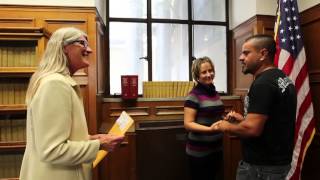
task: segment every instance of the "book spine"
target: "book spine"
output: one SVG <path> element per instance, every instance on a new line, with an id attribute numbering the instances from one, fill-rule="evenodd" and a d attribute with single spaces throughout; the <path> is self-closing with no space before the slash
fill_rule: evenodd
<path id="1" fill-rule="evenodd" d="M 138 96 L 138 76 L 132 75 L 134 76 L 130 76 L 130 84 L 129 82 L 130 88 L 130 98 L 132 99 L 136 99 Z"/>
<path id="2" fill-rule="evenodd" d="M 129 77 L 127 76 L 121 76 L 121 94 L 123 99 L 127 99 L 129 96 L 130 92 L 129 81 Z"/>

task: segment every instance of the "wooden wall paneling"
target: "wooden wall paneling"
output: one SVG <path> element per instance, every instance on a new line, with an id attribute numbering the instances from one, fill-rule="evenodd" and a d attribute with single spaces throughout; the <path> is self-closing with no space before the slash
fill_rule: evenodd
<path id="1" fill-rule="evenodd" d="M 88 117 L 89 121 L 89 132 L 92 133 L 96 133 L 98 129 L 97 122 L 97 109 L 96 105 L 97 98 L 96 100 L 97 90 L 97 57 L 96 50 L 102 47 L 97 47 L 97 39 L 96 35 L 97 33 L 96 24 L 98 19 L 95 11 L 94 13 L 88 14 L 87 32 L 88 36 L 88 40 L 90 44 L 90 46 L 93 50 L 90 60 L 90 65 L 88 68 L 88 80 L 90 83 L 88 84 L 89 92 L 88 96 L 89 98 L 89 113 Z"/>
<path id="2" fill-rule="evenodd" d="M 313 104 L 314 111 L 314 115 L 316 120 L 315 124 L 316 128 L 316 132 L 319 136 L 320 134 L 320 123 L 319 119 L 320 115 L 320 108 L 319 110 L 320 104 L 320 98 L 319 94 L 320 90 L 320 83 L 319 78 L 317 81 L 315 80 L 310 81 L 311 92 Z M 320 141 L 320 139 L 314 139 L 314 141 Z"/>
<path id="3" fill-rule="evenodd" d="M 106 158 L 102 160 L 101 164 L 98 166 L 100 167 L 99 174 L 99 180 L 136 180 L 136 138 L 135 133 L 131 132 L 126 134 L 126 136 L 125 140 L 116 151 L 110 153 Z"/>
<path id="4" fill-rule="evenodd" d="M 180 154 L 176 163 L 179 164 L 183 159 L 181 155 L 184 155 L 184 148 L 182 135 L 184 133 L 183 122 L 183 110 L 184 98 L 169 99 L 151 98 L 139 98 L 135 101 L 124 101 L 119 98 L 104 98 L 102 113 L 102 122 L 98 125 L 101 133 L 109 129 L 110 129 L 115 120 L 120 114 L 123 109 L 131 115 L 135 122 L 135 126 L 127 136 L 129 139 L 127 146 L 122 146 L 122 150 L 116 151 L 109 155 L 100 166 L 100 177 L 110 180 L 120 180 L 125 179 L 124 174 L 130 174 L 129 179 L 143 179 L 150 178 L 154 179 L 167 177 L 169 179 L 175 176 L 178 177 L 184 177 L 182 173 L 167 175 L 165 175 L 164 165 L 159 166 L 158 160 L 156 160 L 155 164 L 149 163 L 149 166 L 145 166 L 145 162 L 139 162 L 151 159 L 144 159 L 157 151 L 150 150 L 151 146 L 155 147 L 154 143 L 158 143 L 166 138 L 173 137 L 177 138 L 175 145 L 167 145 L 174 142 L 168 140 L 168 144 L 160 143 L 161 146 L 172 147 L 179 149 Z M 229 174 L 235 174 L 236 164 L 241 157 L 240 144 L 239 139 L 226 135 L 224 138 L 224 169 L 225 169 L 224 173 L 228 180 Z M 237 96 L 230 97 L 222 97 L 224 103 L 226 108 L 226 113 L 231 110 L 235 110 L 241 113 L 243 108 L 241 99 Z M 152 175 L 153 170 L 148 170 L 149 167 L 164 173 L 162 175 L 157 177 Z M 176 171 L 183 172 L 184 167 L 180 166 Z M 130 141 L 131 137 L 135 140 L 135 144 L 133 146 Z M 128 167 L 128 159 L 133 161 Z M 146 174 L 140 175 L 143 172 L 149 172 Z M 171 125 L 166 128 L 165 125 L 167 124 Z M 163 134 L 167 134 L 169 136 L 164 136 Z M 151 143 L 147 145 L 143 143 Z M 120 168 L 122 171 L 118 172 Z"/>
<path id="5" fill-rule="evenodd" d="M 107 40 L 107 30 L 103 23 L 100 23 L 98 20 L 96 30 L 97 28 L 97 36 L 96 34 L 97 40 L 97 46 L 99 47 L 96 52 L 97 54 L 97 93 L 100 94 L 104 94 L 106 88 L 106 84 L 107 66 L 106 50 L 107 44 L 106 46 Z"/>
<path id="6" fill-rule="evenodd" d="M 255 34 L 263 34 L 274 35 L 274 26 L 276 19 L 276 17 L 275 16 L 261 15 L 257 15 L 257 24 Z"/>
<path id="7" fill-rule="evenodd" d="M 224 149 L 223 154 L 224 152 L 224 180 L 234 180 L 236 176 L 236 171 L 238 166 L 238 162 L 242 159 L 242 152 L 240 140 L 238 137 L 228 135 L 224 135 L 224 138 L 223 143 Z"/>
<path id="8" fill-rule="evenodd" d="M 232 54 L 231 65 L 232 71 L 230 71 L 232 74 L 233 89 L 231 90 L 232 94 L 241 95 L 243 95 L 247 93 L 248 88 L 250 85 L 253 79 L 251 75 L 243 75 L 242 70 L 242 66 L 239 60 L 239 57 L 241 53 L 242 49 L 242 44 L 244 43 L 245 39 L 253 35 L 253 28 L 254 20 L 253 18 L 242 24 L 234 29 L 232 33 Z"/>
<path id="9" fill-rule="evenodd" d="M 150 113 L 150 108 L 146 106 L 144 107 L 134 107 L 120 108 L 122 107 L 118 108 L 110 108 L 110 115 L 109 113 L 110 118 L 118 118 L 120 115 L 122 111 L 126 111 L 129 115 L 135 118 L 138 118 L 140 116 L 148 116 L 150 115 L 149 111 Z"/>
<path id="10" fill-rule="evenodd" d="M 106 46 L 106 28 L 102 22 L 102 18 L 96 17 L 97 18 L 96 23 L 96 46 L 99 48 L 96 48 L 96 64 L 97 84 L 97 88 L 96 93 L 97 91 L 96 102 L 96 124 L 97 124 L 101 124 L 103 117 L 102 111 L 103 105 L 103 99 L 105 88 L 104 86 L 106 82 L 105 80 L 106 72 L 106 52 L 105 48 Z M 99 177 L 100 180 L 109 178 L 106 174 L 106 169 L 103 168 L 107 166 L 103 166 L 105 160 L 101 162 L 102 164 L 98 166 L 94 172 L 96 177 Z M 128 155 L 128 153 L 122 151 L 127 151 L 128 147 L 124 147 L 124 145 L 121 145 L 121 150 L 120 154 L 124 154 Z M 102 128 L 98 129 L 98 126 L 96 125 L 96 128 L 98 132 L 104 133 L 106 132 L 106 128 Z M 129 146 L 130 145 L 134 144 L 134 140 L 125 140 L 130 142 L 129 143 Z M 121 163 L 120 167 L 122 166 L 127 167 Z M 122 158 L 128 158 L 129 156 L 125 157 Z M 112 159 L 108 160 L 112 162 Z M 114 171 L 111 168 L 110 171 Z M 124 144 L 128 144 L 128 143 L 124 143 Z M 118 168 L 119 170 L 122 168 Z M 112 157 L 107 157 L 110 158 Z"/>
<path id="11" fill-rule="evenodd" d="M 275 18 L 274 16 L 258 15 L 251 18 L 245 22 L 241 24 L 234 29 L 232 33 L 232 47 L 231 64 L 231 73 L 232 89 L 231 90 L 232 94 L 240 95 L 244 96 L 247 92 L 253 80 L 253 75 L 244 75 L 242 72 L 242 65 L 238 59 L 241 53 L 242 49 L 242 45 L 247 38 L 255 34 L 268 34 L 273 35 L 273 31 Z"/>
<path id="12" fill-rule="evenodd" d="M 142 127 L 136 129 L 136 173 L 137 179 L 142 180 L 181 180 L 189 180 L 190 178 L 188 168 L 188 164 L 187 157 L 185 153 L 185 146 L 187 133 L 183 126 L 183 122 L 182 119 L 178 120 L 168 120 L 162 121 L 148 121 L 140 122 L 138 126 Z"/>
<path id="13" fill-rule="evenodd" d="M 0 27 L 24 27 L 22 28 L 29 27 L 34 27 L 35 25 L 35 19 L 33 18 L 0 18 Z M 5 15 L 1 15 L 3 13 L 1 12 L 0 12 L 0 16 L 3 17 L 5 17 Z"/>
<path id="14" fill-rule="evenodd" d="M 236 171 L 238 164 L 242 157 L 240 140 L 238 137 L 232 136 L 228 134 L 224 134 L 223 141 L 224 161 L 224 165 L 223 169 L 224 173 L 224 180 L 231 180 L 235 179 Z M 243 101 L 244 100 L 240 99 L 236 101 L 223 101 L 224 103 L 225 109 L 225 113 L 227 113 L 231 111 L 232 110 L 236 111 L 240 113 L 243 113 Z"/>
<path id="15" fill-rule="evenodd" d="M 156 111 L 156 115 L 158 116 L 175 115 L 184 115 L 184 106 L 157 106 L 155 107 Z"/>
<path id="16" fill-rule="evenodd" d="M 88 105 L 89 107 L 88 102 L 89 102 L 88 99 L 89 97 L 87 96 L 88 92 L 87 84 L 80 84 L 80 89 L 82 96 L 83 100 L 83 104 L 86 116 L 87 116 L 89 110 Z M 78 84 L 78 80 L 76 80 L 77 82 Z M 87 120 L 88 122 L 88 119 Z"/>
<path id="17" fill-rule="evenodd" d="M 320 127 L 320 109 L 318 108 L 320 104 L 320 96 L 319 92 L 320 78 L 320 65 L 319 61 L 320 57 L 320 53 L 318 45 L 320 41 L 320 36 L 318 33 L 320 29 L 320 3 L 318 5 L 307 10 L 302 13 L 301 20 L 301 24 L 306 55 L 306 60 L 309 73 L 310 88 L 311 88 L 315 114 L 317 127 Z M 319 133 L 320 128 L 317 128 L 317 133 Z"/>
<path id="18" fill-rule="evenodd" d="M 306 56 L 306 60 L 309 73 L 309 77 L 311 93 L 312 97 L 314 110 L 314 114 L 316 121 L 316 133 L 312 142 L 306 154 L 305 159 L 302 170 L 302 174 L 301 179 L 303 180 L 320 179 L 320 172 L 315 170 L 318 166 L 320 159 L 320 112 L 320 93 L 320 61 L 319 63 L 320 55 L 319 47 L 320 37 L 319 33 L 320 27 L 320 4 L 319 4 L 309 9 L 308 9 L 301 13 L 301 26 L 305 48 Z"/>
<path id="19" fill-rule="evenodd" d="M 64 27 L 75 27 L 84 31 L 85 32 L 87 32 L 87 23 L 86 18 L 84 15 L 83 19 L 80 17 L 76 17 L 76 19 L 70 19 L 70 17 L 69 16 L 65 16 L 69 18 L 65 19 L 44 19 L 44 26 L 48 31 L 53 32 L 58 29 Z M 66 13 L 65 15 L 67 15 Z"/>

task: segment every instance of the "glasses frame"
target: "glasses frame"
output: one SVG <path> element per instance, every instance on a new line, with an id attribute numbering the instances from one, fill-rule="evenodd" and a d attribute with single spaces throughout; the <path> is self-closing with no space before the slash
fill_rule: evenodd
<path id="1" fill-rule="evenodd" d="M 72 44 L 77 43 L 81 45 L 86 49 L 87 49 L 89 45 L 87 41 L 85 40 L 72 40 L 74 41 L 66 42 L 65 45 L 69 45 Z"/>

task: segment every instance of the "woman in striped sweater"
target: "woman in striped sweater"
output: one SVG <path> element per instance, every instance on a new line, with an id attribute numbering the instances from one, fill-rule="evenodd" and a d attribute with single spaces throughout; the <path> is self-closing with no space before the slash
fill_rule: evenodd
<path id="1" fill-rule="evenodd" d="M 186 151 L 189 160 L 191 180 L 214 180 L 218 172 L 222 165 L 222 140 L 223 134 L 215 130 L 213 124 L 219 120 L 224 112 L 224 106 L 213 84 L 213 81 L 215 74 L 214 66 L 210 58 L 206 57 L 196 59 L 191 68 L 193 79 L 198 83 L 190 92 L 186 99 L 184 106 L 184 125 L 188 132 L 188 139 L 186 147 Z"/>

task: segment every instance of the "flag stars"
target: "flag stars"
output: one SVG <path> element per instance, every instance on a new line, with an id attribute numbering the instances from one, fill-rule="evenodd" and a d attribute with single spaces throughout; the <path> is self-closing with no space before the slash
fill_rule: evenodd
<path id="1" fill-rule="evenodd" d="M 281 28 L 280 33 L 283 34 L 284 32 L 283 28 L 282 30 Z"/>
<path id="2" fill-rule="evenodd" d="M 278 23 L 277 22 L 278 28 L 278 39 L 279 47 L 283 49 L 285 49 L 291 53 L 296 54 L 302 47 L 301 42 L 302 44 L 302 37 L 300 28 L 301 29 L 299 25 L 299 15 L 297 14 L 298 8 L 296 7 L 296 3 L 291 3 L 293 2 L 297 2 L 294 0 L 280 0 L 281 4 L 280 9 L 278 9 L 280 13 L 280 15 Z"/>

